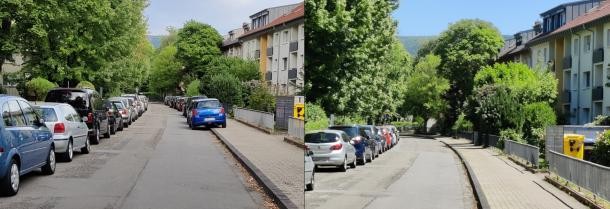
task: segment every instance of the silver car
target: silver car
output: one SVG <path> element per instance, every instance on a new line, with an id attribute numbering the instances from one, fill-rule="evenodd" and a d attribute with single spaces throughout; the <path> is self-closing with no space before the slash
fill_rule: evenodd
<path id="1" fill-rule="evenodd" d="M 114 102 L 117 107 L 123 119 L 124 124 L 123 125 L 124 127 L 128 127 L 132 123 L 133 119 L 133 113 L 131 112 L 135 111 L 129 105 L 129 100 L 128 98 L 120 97 L 113 97 L 108 99 L 110 100 L 108 101 Z"/>
<path id="2" fill-rule="evenodd" d="M 73 160 L 74 149 L 80 149 L 82 153 L 86 154 L 90 152 L 91 148 L 88 138 L 88 129 L 87 125 L 76 111 L 71 105 L 63 103 L 43 103 L 37 107 L 44 119 L 46 125 L 53 134 L 53 136 L 55 151 L 63 161 L 69 162 Z"/>
<path id="3" fill-rule="evenodd" d="M 123 94 L 122 97 L 124 97 L 133 98 L 135 107 L 136 111 L 137 109 L 138 117 L 142 115 L 144 112 L 145 111 L 144 104 L 140 99 L 138 95 L 134 94 Z"/>
<path id="4" fill-rule="evenodd" d="M 304 159 L 305 157 L 304 164 L 304 176 L 305 190 L 308 191 L 312 191 L 314 188 L 315 165 L 311 157 L 314 153 L 310 150 L 305 151 Z"/>
<path id="5" fill-rule="evenodd" d="M 313 152 L 312 160 L 314 161 L 316 167 L 321 166 L 338 166 L 343 172 L 347 170 L 348 165 L 352 168 L 356 168 L 356 160 L 355 147 L 351 144 L 350 137 L 345 132 L 337 130 L 322 130 L 318 131 L 308 132 L 305 136 L 305 144 L 308 150 Z"/>

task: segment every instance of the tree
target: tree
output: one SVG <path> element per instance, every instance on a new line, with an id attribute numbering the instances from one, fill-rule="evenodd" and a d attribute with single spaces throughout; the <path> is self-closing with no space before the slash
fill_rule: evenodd
<path id="1" fill-rule="evenodd" d="M 94 89 L 95 91 L 95 87 L 91 82 L 87 81 L 82 81 L 78 83 L 76 87 L 77 88 L 83 88 Z"/>
<path id="2" fill-rule="evenodd" d="M 239 106 L 243 106 L 242 88 L 242 84 L 236 76 L 226 73 L 221 73 L 223 74 L 212 75 L 209 81 L 209 85 L 202 85 L 202 92 L 210 97 L 219 99 L 221 102 L 230 107 L 234 105 Z"/>
<path id="3" fill-rule="evenodd" d="M 29 95 L 34 97 L 36 101 L 41 101 L 45 98 L 48 91 L 56 87 L 57 87 L 57 85 L 43 78 L 37 77 L 27 82 L 26 85 L 27 90 L 28 94 Z"/>
<path id="4" fill-rule="evenodd" d="M 0 63 L 4 63 L 7 61 L 13 61 L 13 55 L 19 51 L 19 43 L 18 34 L 15 27 L 15 22 L 20 22 L 22 18 L 28 15 L 28 8 L 32 6 L 33 2 L 32 0 L 3 0 L 0 4 Z M 3 70 L 0 64 L 0 73 Z"/>
<path id="5" fill-rule="evenodd" d="M 310 103 L 306 103 L 305 106 L 305 129 L 306 131 L 321 130 L 326 129 L 329 125 L 329 120 L 325 112 L 321 106 L 314 104 Z"/>
<path id="6" fill-rule="evenodd" d="M 222 38 L 218 32 L 210 25 L 191 20 L 186 23 L 177 33 L 177 39 L 175 44 L 177 49 L 176 57 L 184 64 L 186 73 L 196 77 L 202 77 L 206 75 L 207 68 L 212 60 L 217 56 L 221 55 L 220 46 L 222 42 Z"/>
<path id="7" fill-rule="evenodd" d="M 398 106 L 393 100 L 398 95 L 394 89 L 396 85 L 390 83 L 394 81 L 388 78 L 391 74 L 386 58 L 399 50 L 396 46 L 396 23 L 392 18 L 391 13 L 397 6 L 397 1 L 377 0 L 350 1 L 344 0 L 331 1 L 327 0 L 311 0 L 305 2 L 305 17 L 308 21 L 304 28 L 307 37 L 305 46 L 307 57 L 304 64 L 307 71 L 305 78 L 305 94 L 309 101 L 320 104 L 326 112 L 343 115 L 356 114 L 371 119 Z M 403 48 L 402 57 L 407 56 Z M 403 65 L 394 67 L 406 69 Z M 378 90 L 379 86 L 384 88 Z"/>
<path id="8" fill-rule="evenodd" d="M 187 86 L 186 96 L 192 97 L 193 96 L 201 95 L 200 90 L 199 92 L 200 85 L 200 81 L 197 79 L 189 83 Z"/>
<path id="9" fill-rule="evenodd" d="M 172 45 L 168 46 L 160 49 L 159 53 L 155 55 L 152 64 L 151 72 L 149 78 L 149 83 L 152 90 L 161 94 L 175 91 L 178 86 L 181 79 L 181 74 L 182 64 L 175 56 L 177 49 Z"/>
<path id="10" fill-rule="evenodd" d="M 427 55 L 416 64 L 413 74 L 407 79 L 406 86 L 405 96 L 401 99 L 405 101 L 402 108 L 408 114 L 422 117 L 426 121 L 431 118 L 438 118 L 440 113 L 444 111 L 447 107 L 447 103 L 442 97 L 449 88 L 449 83 L 447 79 L 440 77 L 437 73 L 437 69 L 441 62 L 440 57 L 433 55 Z"/>
<path id="11" fill-rule="evenodd" d="M 249 96 L 248 101 L 248 108 L 261 111 L 268 112 L 275 112 L 275 98 L 270 92 L 268 88 L 264 84 L 262 85 L 258 85 Z"/>
<path id="12" fill-rule="evenodd" d="M 446 113 L 445 127 L 450 127 L 456 120 L 462 109 L 467 97 L 472 94 L 474 75 L 483 67 L 491 63 L 504 43 L 501 34 L 491 23 L 475 19 L 467 19 L 461 20 L 449 26 L 434 43 L 434 48 L 433 53 L 441 57 L 441 63 L 439 67 L 439 73 L 449 80 L 450 87 L 445 96 L 449 103 L 450 107 Z"/>
<path id="13" fill-rule="evenodd" d="M 210 60 L 208 71 L 207 69 L 207 76 L 212 75 L 224 73 L 228 73 L 234 75 L 241 81 L 245 81 L 258 80 L 262 78 L 259 71 L 259 67 L 257 62 L 248 60 L 244 60 L 240 58 L 234 57 L 218 56 L 214 57 Z"/>

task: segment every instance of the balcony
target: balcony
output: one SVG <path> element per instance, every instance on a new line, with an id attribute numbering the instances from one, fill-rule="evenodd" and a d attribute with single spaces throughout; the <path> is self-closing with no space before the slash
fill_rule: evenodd
<path id="1" fill-rule="evenodd" d="M 565 103 L 570 103 L 571 97 L 571 91 L 569 90 L 564 90 L 562 96 L 562 102 Z"/>
<path id="2" fill-rule="evenodd" d="M 563 58 L 563 65 L 562 69 L 568 69 L 572 68 L 572 57 L 568 55 L 568 56 Z"/>
<path id="3" fill-rule="evenodd" d="M 288 78 L 289 80 L 296 79 L 297 79 L 298 75 L 298 73 L 297 68 L 293 68 L 289 70 L 288 73 Z"/>
<path id="4" fill-rule="evenodd" d="M 273 56 L 273 47 L 269 47 L 268 49 L 267 47 L 267 56 L 269 57 Z"/>
<path id="5" fill-rule="evenodd" d="M 291 42 L 289 45 L 289 51 L 292 52 L 293 52 L 298 50 L 298 41 L 293 41 L 295 42 Z"/>
<path id="6" fill-rule="evenodd" d="M 592 100 L 595 101 L 603 100 L 603 87 L 601 86 L 597 86 L 599 87 L 594 87 L 592 90 Z"/>
<path id="7" fill-rule="evenodd" d="M 271 71 L 267 71 L 265 74 L 265 80 L 267 81 L 271 81 L 272 79 L 272 72 Z"/>
<path id="8" fill-rule="evenodd" d="M 605 61 L 604 60 L 604 53 L 603 48 L 600 48 L 593 51 L 593 63 L 597 63 Z"/>
<path id="9" fill-rule="evenodd" d="M 255 50 L 255 57 L 253 58 L 258 59 L 260 58 L 260 50 Z"/>

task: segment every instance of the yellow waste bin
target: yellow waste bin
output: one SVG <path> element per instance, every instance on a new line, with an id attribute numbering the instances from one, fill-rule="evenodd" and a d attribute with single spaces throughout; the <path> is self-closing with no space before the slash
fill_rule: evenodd
<path id="1" fill-rule="evenodd" d="M 563 144 L 564 150 L 564 154 L 575 158 L 582 159 L 583 159 L 584 155 L 584 135 L 576 134 L 566 134 L 565 133 L 563 142 L 565 143 Z"/>

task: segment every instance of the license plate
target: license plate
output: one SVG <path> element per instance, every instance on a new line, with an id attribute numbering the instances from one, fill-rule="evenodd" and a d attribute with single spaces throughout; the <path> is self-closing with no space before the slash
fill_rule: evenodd
<path id="1" fill-rule="evenodd" d="M 326 161 L 330 158 L 326 157 L 313 157 L 312 160 L 317 161 Z"/>
<path id="2" fill-rule="evenodd" d="M 216 119 L 214 118 L 206 118 L 203 120 L 207 122 L 208 121 L 213 121 Z"/>

